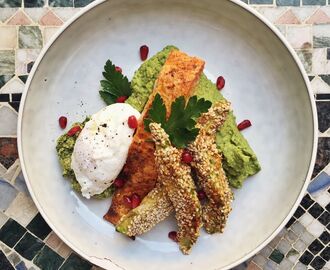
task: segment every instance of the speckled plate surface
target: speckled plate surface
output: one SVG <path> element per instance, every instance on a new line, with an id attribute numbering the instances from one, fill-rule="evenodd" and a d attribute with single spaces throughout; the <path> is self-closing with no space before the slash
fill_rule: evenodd
<path id="1" fill-rule="evenodd" d="M 203 1 L 173 0 L 159 1 L 143 0 L 139 1 L 113 0 L 94 3 L 69 22 L 52 44 L 46 47 L 34 66 L 23 97 L 19 115 L 18 138 L 22 169 L 32 196 L 42 215 L 52 228 L 71 248 L 90 261 L 107 269 L 227 269 L 245 260 L 266 245 L 286 223 L 298 204 L 306 188 L 315 158 L 317 127 L 315 107 L 308 89 L 308 79 L 293 51 L 275 28 L 271 26 L 240 1 Z M 223 93 L 232 103 L 238 121 L 248 118 L 252 120 L 253 127 L 243 132 L 260 159 L 262 171 L 247 181 L 241 190 L 236 190 L 233 208 L 225 233 L 221 235 L 208 235 L 203 232 L 190 256 L 182 256 L 176 245 L 167 238 L 167 233 L 175 228 L 174 218 L 168 220 L 134 242 L 115 232 L 114 227 L 102 219 L 111 201 L 86 201 L 69 189 L 69 182 L 63 179 L 55 151 L 56 138 L 62 133 L 56 121 L 61 114 L 67 115 L 71 122 L 78 121 L 104 107 L 103 101 L 99 98 L 98 91 L 104 63 L 108 59 L 121 66 L 126 74 L 131 77 L 140 64 L 138 49 L 142 43 L 150 46 L 150 54 L 154 54 L 168 44 L 173 44 L 189 54 L 199 56 L 206 61 L 206 72 L 213 81 L 220 73 L 226 78 L 226 87 Z"/>

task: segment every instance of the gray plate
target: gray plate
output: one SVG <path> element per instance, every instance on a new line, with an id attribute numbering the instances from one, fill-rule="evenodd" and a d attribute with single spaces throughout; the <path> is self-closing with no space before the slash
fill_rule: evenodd
<path id="1" fill-rule="evenodd" d="M 67 23 L 61 34 L 55 38 L 53 43 L 45 48 L 37 61 L 27 84 L 19 116 L 18 139 L 22 169 L 32 196 L 38 208 L 53 230 L 74 250 L 92 262 L 108 269 L 227 269 L 243 261 L 266 245 L 286 223 L 305 191 L 315 157 L 317 126 L 315 109 L 307 77 L 296 55 L 276 29 L 240 1 L 182 0 L 151 1 L 151 0 L 96 2 L 82 11 L 79 15 Z M 104 63 L 109 58 L 123 69 L 130 77 L 140 64 L 138 49 L 142 44 L 149 44 L 150 54 L 154 54 L 168 44 L 174 44 L 187 53 L 201 57 L 206 61 L 206 72 L 213 81 L 220 74 L 225 77 L 227 83 L 223 93 L 231 102 L 238 120 L 250 119 L 254 126 L 243 132 L 260 159 L 262 171 L 247 181 L 242 189 L 235 191 L 235 200 L 225 233 L 221 235 L 208 235 L 203 232 L 190 256 L 182 256 L 176 244 L 167 239 L 167 233 L 175 228 L 175 220 L 171 218 L 134 242 L 115 232 L 113 226 L 102 219 L 111 201 L 87 201 L 70 190 L 69 184 L 61 175 L 61 171 L 55 152 L 55 140 L 62 132 L 57 123 L 59 115 L 68 115 L 70 123 L 81 120 L 105 106 L 97 93 Z"/>

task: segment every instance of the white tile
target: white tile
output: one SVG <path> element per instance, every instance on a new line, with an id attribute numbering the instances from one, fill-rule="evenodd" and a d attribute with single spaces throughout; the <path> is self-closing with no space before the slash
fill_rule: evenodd
<path id="1" fill-rule="evenodd" d="M 324 226 L 317 220 L 315 220 L 307 227 L 307 231 L 309 232 L 316 237 L 316 238 L 320 236 L 324 230 Z"/>
<path id="2" fill-rule="evenodd" d="M 306 213 L 302 215 L 299 220 L 301 224 L 305 227 L 306 227 L 314 221 L 314 219 L 308 212 L 304 212 Z"/>
<path id="3" fill-rule="evenodd" d="M 292 226 L 291 224 L 291 228 L 294 233 L 298 236 L 299 236 L 305 231 L 305 227 L 298 221 L 296 221 Z"/>
<path id="4" fill-rule="evenodd" d="M 269 246 L 268 245 L 260 251 L 260 254 L 265 257 L 267 257 L 272 253 L 273 249 Z"/>
<path id="5" fill-rule="evenodd" d="M 18 9 L 19 8 L 0 8 L 0 23 L 1 21 L 3 22 L 7 21 L 11 16 L 15 14 Z"/>
<path id="6" fill-rule="evenodd" d="M 275 25 L 286 38 L 287 29 L 287 26 L 285 25 Z"/>
<path id="7" fill-rule="evenodd" d="M 298 236 L 292 231 L 290 229 L 286 235 L 285 234 L 285 239 L 287 239 L 289 243 L 293 243 L 297 240 Z"/>
<path id="8" fill-rule="evenodd" d="M 0 178 L 2 178 L 2 176 L 6 173 L 7 169 L 1 164 L 0 165 Z"/>
<path id="9" fill-rule="evenodd" d="M 8 218 L 1 210 L 0 212 L 0 228 L 5 224 L 8 219 Z"/>
<path id="10" fill-rule="evenodd" d="M 0 29 L 0 49 L 15 49 L 17 45 L 17 30 L 15 26 L 1 26 Z"/>
<path id="11" fill-rule="evenodd" d="M 282 14 L 288 10 L 288 8 L 286 7 L 258 7 L 255 9 L 270 21 L 273 22 L 277 20 Z"/>
<path id="12" fill-rule="evenodd" d="M 303 233 L 300 237 L 300 239 L 306 243 L 308 246 L 315 238 L 315 237 L 307 231 Z"/>
<path id="13" fill-rule="evenodd" d="M 25 86 L 21 80 L 15 77 L 8 82 L 0 89 L 0 93 L 22 93 L 23 91 Z"/>
<path id="14" fill-rule="evenodd" d="M 53 8 L 53 10 L 56 14 L 60 18 L 64 21 L 65 21 L 71 18 L 78 12 L 82 9 L 80 8 L 74 8 L 67 7 L 63 8 Z"/>
<path id="15" fill-rule="evenodd" d="M 287 259 L 285 257 L 281 263 L 280 262 L 279 269 L 284 270 L 292 269 L 292 268 L 294 265 L 294 263 L 293 263 Z"/>
<path id="16" fill-rule="evenodd" d="M 17 133 L 17 113 L 13 109 L 8 106 L 1 106 L 0 109 L 0 120 L 1 118 L 0 125 L 0 137 L 11 136 L 15 136 Z"/>
<path id="17" fill-rule="evenodd" d="M 299 257 L 300 257 L 300 253 L 297 250 L 293 249 L 290 251 L 289 252 L 286 257 L 287 257 L 288 260 L 294 263 L 296 263 Z"/>
<path id="18" fill-rule="evenodd" d="M 293 269 L 296 270 L 306 270 L 307 268 L 307 266 L 299 262 L 298 262 Z"/>
<path id="19" fill-rule="evenodd" d="M 299 239 L 293 246 L 297 251 L 302 252 L 306 249 L 307 245 L 307 244 L 303 242 L 303 241 Z"/>
<path id="20" fill-rule="evenodd" d="M 45 27 L 43 31 L 44 44 L 48 43 L 50 41 L 54 34 L 58 32 L 61 28 L 59 27 Z"/>
<path id="21" fill-rule="evenodd" d="M 12 185 L 17 177 L 21 171 L 21 169 L 19 159 L 17 159 L 14 163 L 2 176 L 2 178 Z"/>
<path id="22" fill-rule="evenodd" d="M 297 25 L 299 26 L 288 26 L 287 29 L 287 36 L 286 34 L 287 39 L 294 48 L 299 49 L 310 48 L 312 45 L 312 41 L 311 26 L 306 26 L 308 25 L 303 26 Z"/>
<path id="23" fill-rule="evenodd" d="M 313 44 L 315 48 L 321 47 L 319 48 L 327 47 L 330 42 L 330 29 L 328 25 L 326 24 L 323 25 L 319 24 L 320 25 L 314 25 L 313 28 L 313 39 L 314 43 Z"/>
<path id="24" fill-rule="evenodd" d="M 278 269 L 278 264 L 277 264 L 271 260 L 268 260 L 268 261 L 264 268 L 266 270 L 273 270 Z"/>
<path id="25" fill-rule="evenodd" d="M 314 94 L 329 93 L 330 93 L 330 88 L 328 84 L 323 81 L 320 77 L 316 77 L 312 80 L 311 84 L 312 88 Z M 313 64 L 314 66 L 314 62 L 313 60 Z"/>
<path id="26" fill-rule="evenodd" d="M 322 190 L 314 194 L 313 193 L 313 198 L 315 198 L 315 199 L 321 206 L 325 207 L 330 201 L 330 193 L 326 190 L 328 189 L 323 189 L 325 190 Z"/>
<path id="27" fill-rule="evenodd" d="M 255 262 L 258 266 L 262 267 L 267 263 L 267 259 L 263 256 L 259 254 L 257 255 L 253 258 L 253 262 Z"/>
<path id="28" fill-rule="evenodd" d="M 291 9 L 292 11 L 301 22 L 303 22 L 310 18 L 315 12 L 317 9 L 317 7 L 309 6 L 304 6 L 302 7 L 292 7 Z"/>
<path id="29" fill-rule="evenodd" d="M 6 246 L 6 245 L 1 242 L 0 243 L 0 250 L 2 250 L 5 254 L 9 254 L 11 250 L 11 249 Z"/>
<path id="30" fill-rule="evenodd" d="M 32 199 L 25 194 L 21 192 L 20 192 L 5 212 L 6 215 L 13 218 L 14 219 L 22 225 L 27 226 L 28 224 L 38 212 L 38 211 Z"/>
<path id="31" fill-rule="evenodd" d="M 27 13 L 32 20 L 37 23 L 41 17 L 47 13 L 48 9 L 44 8 L 28 8 L 24 9 L 24 10 L 26 14 Z"/>
<path id="32" fill-rule="evenodd" d="M 282 252 L 280 253 L 287 254 L 287 252 L 291 249 L 291 245 L 286 239 L 282 239 L 279 243 L 277 247 L 275 248 L 278 249 L 280 251 Z"/>
<path id="33" fill-rule="evenodd" d="M 40 53 L 40 49 L 18 49 L 16 52 L 16 64 L 15 71 L 16 69 L 16 74 L 26 74 L 27 72 L 27 64 L 28 64 L 35 61 Z"/>

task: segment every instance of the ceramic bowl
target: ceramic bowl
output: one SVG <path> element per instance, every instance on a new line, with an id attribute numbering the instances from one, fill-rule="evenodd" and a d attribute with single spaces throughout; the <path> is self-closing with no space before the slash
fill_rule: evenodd
<path id="1" fill-rule="evenodd" d="M 310 178 L 315 157 L 317 126 L 315 109 L 307 77 L 296 55 L 277 29 L 241 1 L 185 0 L 142 0 L 136 1 L 124 0 L 96 1 L 67 23 L 61 32 L 43 51 L 33 67 L 22 101 L 19 117 L 18 136 L 20 159 L 24 175 L 33 199 L 42 215 L 59 237 L 76 252 L 93 263 L 107 269 L 155 269 L 159 270 L 180 269 L 228 269 L 247 259 L 263 247 L 276 235 L 289 219 L 301 199 Z M 113 226 L 102 219 L 110 204 L 110 200 L 85 200 L 70 189 L 69 182 L 63 178 L 55 150 L 56 140 L 63 131 L 58 126 L 58 116 L 67 115 L 70 123 L 83 120 L 85 116 L 96 112 L 105 106 L 98 93 L 104 63 L 108 58 L 121 67 L 130 78 L 141 63 L 138 52 L 141 44 L 148 44 L 151 55 L 171 43 L 191 55 L 198 56 L 206 61 L 205 73 L 213 80 L 220 74 L 226 78 L 226 86 L 222 94 L 231 101 L 238 120 L 250 119 L 254 125 L 243 132 L 260 160 L 262 171 L 245 182 L 243 188 L 236 190 L 233 208 L 224 234 L 209 235 L 203 233 L 189 256 L 182 255 L 175 243 L 167 238 L 168 232 L 175 229 L 175 219 L 170 218 L 134 241 L 116 233 Z"/>

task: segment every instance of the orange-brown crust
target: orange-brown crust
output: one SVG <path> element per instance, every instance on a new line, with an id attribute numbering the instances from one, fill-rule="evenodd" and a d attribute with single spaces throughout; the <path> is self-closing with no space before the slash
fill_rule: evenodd
<path id="1" fill-rule="evenodd" d="M 126 180 L 125 186 L 114 193 L 111 206 L 104 218 L 108 221 L 116 225 L 121 217 L 129 212 L 130 208 L 124 202 L 124 196 L 130 196 L 134 193 L 138 194 L 142 200 L 154 187 L 156 183 L 157 177 L 154 154 L 155 148 L 152 142 L 150 133 L 145 131 L 143 120 L 146 116 L 156 94 L 159 93 L 162 97 L 167 110 L 167 115 L 170 115 L 171 104 L 177 97 L 181 96 L 190 97 L 199 79 L 204 67 L 204 61 L 195 57 L 191 57 L 184 53 L 179 51 L 172 51 L 169 55 L 162 69 L 156 82 L 155 87 L 142 113 L 137 130 L 134 136 L 133 141 L 130 147 L 127 160 L 122 172 L 122 175 Z"/>

